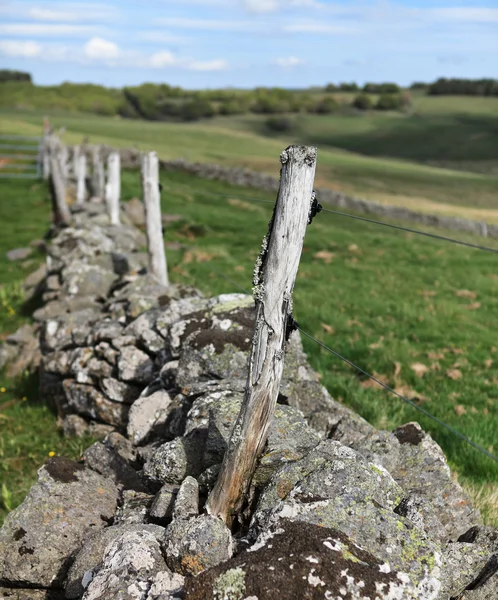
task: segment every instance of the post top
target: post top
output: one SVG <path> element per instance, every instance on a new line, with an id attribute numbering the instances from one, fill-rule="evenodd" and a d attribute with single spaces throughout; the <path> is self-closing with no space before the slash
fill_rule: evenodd
<path id="1" fill-rule="evenodd" d="M 280 155 L 280 161 L 283 165 L 291 161 L 300 164 L 305 164 L 311 167 L 316 162 L 317 154 L 317 148 L 313 146 L 291 145 L 286 148 Z"/>

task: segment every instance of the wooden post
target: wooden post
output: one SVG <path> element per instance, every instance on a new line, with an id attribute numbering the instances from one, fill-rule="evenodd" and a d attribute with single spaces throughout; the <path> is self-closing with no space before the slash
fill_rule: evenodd
<path id="1" fill-rule="evenodd" d="M 50 176 L 50 156 L 52 145 L 51 141 L 51 137 L 47 130 L 45 131 L 43 139 L 42 154 L 42 159 L 43 179 L 48 180 Z"/>
<path id="2" fill-rule="evenodd" d="M 94 195 L 102 199 L 104 198 L 105 179 L 104 174 L 104 169 L 102 157 L 101 147 L 95 146 L 93 150 L 92 160 L 93 162 L 93 177 L 92 181 L 93 187 L 93 191 Z"/>
<path id="3" fill-rule="evenodd" d="M 63 143 L 61 143 L 59 149 L 58 156 L 59 156 L 61 176 L 63 177 L 65 185 L 67 183 L 68 173 L 68 162 L 69 152 L 67 146 Z"/>
<path id="4" fill-rule="evenodd" d="M 255 265 L 253 290 L 256 306 L 256 321 L 245 392 L 241 410 L 234 426 L 218 479 L 207 501 L 206 508 L 208 513 L 222 518 L 225 523 L 231 524 L 234 515 L 240 510 L 251 481 L 258 458 L 266 442 L 278 395 L 283 368 L 284 347 L 286 342 L 288 322 L 292 311 L 292 293 L 296 277 L 312 200 L 314 174 L 316 165 L 316 147 L 290 146 L 282 154 L 280 158 L 282 164 L 280 186 L 273 216 L 259 256 Z"/>
<path id="5" fill-rule="evenodd" d="M 73 157 L 72 155 L 73 163 L 72 167 L 73 171 L 73 174 L 76 181 L 78 181 L 79 158 L 80 156 L 80 146 L 76 145 L 73 148 Z"/>
<path id="6" fill-rule="evenodd" d="M 111 224 L 116 225 L 120 224 L 119 208 L 120 192 L 120 156 L 118 152 L 111 152 L 108 158 L 108 180 L 106 185 L 105 196 L 108 213 L 110 218 Z"/>
<path id="7" fill-rule="evenodd" d="M 52 151 L 50 158 L 50 167 L 52 187 L 54 221 L 54 225 L 65 226 L 69 225 L 71 219 L 69 210 L 66 201 L 66 182 L 63 176 L 62 176 L 60 159 L 56 151 Z"/>
<path id="8" fill-rule="evenodd" d="M 77 198 L 76 202 L 80 205 L 84 203 L 86 195 L 86 157 L 84 153 L 81 153 L 78 158 L 78 165 L 76 170 L 77 176 Z"/>
<path id="9" fill-rule="evenodd" d="M 142 173 L 142 189 L 145 212 L 147 241 L 150 271 L 157 278 L 159 282 L 165 286 L 169 285 L 162 227 L 159 184 L 159 164 L 157 154 L 153 152 L 142 155 L 141 167 Z"/>

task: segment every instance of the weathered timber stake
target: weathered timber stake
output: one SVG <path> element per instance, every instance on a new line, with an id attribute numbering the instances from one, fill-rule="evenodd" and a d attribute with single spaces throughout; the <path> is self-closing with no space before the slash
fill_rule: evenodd
<path id="1" fill-rule="evenodd" d="M 51 141 L 51 135 L 47 132 L 44 133 L 42 150 L 42 157 L 43 179 L 48 180 L 50 176 L 50 163 Z"/>
<path id="2" fill-rule="evenodd" d="M 169 284 L 162 228 L 159 182 L 159 164 L 157 154 L 153 152 L 142 155 L 142 162 L 141 166 L 142 176 L 142 188 L 145 211 L 147 240 L 150 271 L 158 280 L 162 284 L 166 286 Z"/>
<path id="3" fill-rule="evenodd" d="M 101 148 L 97 145 L 93 150 L 92 160 L 93 164 L 93 174 L 92 183 L 93 191 L 94 195 L 102 199 L 104 198 L 104 189 L 105 185 L 104 168 L 103 164 Z"/>
<path id="4" fill-rule="evenodd" d="M 266 442 L 278 395 L 283 368 L 284 351 L 287 329 L 292 311 L 292 294 L 301 254 L 312 199 L 314 175 L 316 166 L 316 147 L 290 146 L 282 154 L 280 158 L 282 164 L 280 186 L 272 219 L 255 266 L 253 291 L 256 305 L 256 321 L 245 392 L 241 410 L 235 424 L 217 481 L 208 499 L 206 507 L 208 513 L 222 518 L 229 525 L 241 508 L 255 469 L 257 460 Z"/>
<path id="5" fill-rule="evenodd" d="M 85 200 L 86 194 L 86 157 L 84 153 L 81 153 L 78 158 L 78 165 L 76 170 L 77 176 L 77 204 L 83 204 Z"/>
<path id="6" fill-rule="evenodd" d="M 108 159 L 108 179 L 105 191 L 105 197 L 108 213 L 110 218 L 111 224 L 116 225 L 120 223 L 119 209 L 120 191 L 120 155 L 116 152 L 110 152 Z"/>
<path id="7" fill-rule="evenodd" d="M 80 155 L 80 146 L 76 145 L 73 148 L 73 157 L 72 155 L 73 163 L 72 168 L 73 170 L 73 174 L 77 182 L 78 180 L 79 159 Z"/>
<path id="8" fill-rule="evenodd" d="M 52 186 L 53 212 L 53 216 L 54 224 L 60 226 L 65 226 L 69 225 L 71 219 L 68 207 L 66 203 L 66 182 L 61 173 L 61 162 L 58 154 L 60 150 L 53 147 L 50 157 L 50 170 Z"/>
<path id="9" fill-rule="evenodd" d="M 69 152 L 67 147 L 64 143 L 60 143 L 58 155 L 59 157 L 61 176 L 64 178 L 64 183 L 67 184 L 68 174 L 68 162 Z"/>

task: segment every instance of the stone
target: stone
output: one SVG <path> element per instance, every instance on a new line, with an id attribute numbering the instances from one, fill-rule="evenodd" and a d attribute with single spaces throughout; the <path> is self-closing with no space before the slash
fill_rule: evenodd
<path id="1" fill-rule="evenodd" d="M 64 600 L 64 593 L 60 590 L 32 589 L 34 588 L 5 588 L 0 586 L 0 599 L 3 600 Z"/>
<path id="2" fill-rule="evenodd" d="M 172 519 L 174 506 L 178 492 L 180 486 L 169 484 L 164 484 L 154 498 L 149 513 L 150 518 L 160 524 L 165 525 L 169 523 Z"/>
<path id="3" fill-rule="evenodd" d="M 99 385 L 101 390 L 107 398 L 115 402 L 119 402 L 132 405 L 140 395 L 141 391 L 140 387 L 135 385 L 123 382 L 111 377 L 100 379 Z"/>
<path id="4" fill-rule="evenodd" d="M 84 260 L 75 260 L 63 269 L 62 275 L 63 279 L 62 293 L 72 296 L 85 296 L 104 299 L 109 295 L 115 276 L 112 270 L 101 267 L 97 264 L 90 264 Z"/>
<path id="5" fill-rule="evenodd" d="M 95 345 L 101 342 L 111 342 L 122 335 L 123 325 L 117 321 L 108 319 L 100 320 L 92 327 L 88 341 L 89 345 Z"/>
<path id="6" fill-rule="evenodd" d="M 7 257 L 9 261 L 16 261 L 23 260 L 30 256 L 32 253 L 32 248 L 16 248 L 18 249 L 14 249 L 7 252 Z"/>
<path id="7" fill-rule="evenodd" d="M 175 572 L 185 575 L 196 575 L 202 571 L 230 559 L 233 553 L 233 543 L 230 531 L 220 519 L 209 515 L 202 515 L 186 520 L 173 520 L 166 530 L 164 540 L 164 549 L 168 566 Z"/>
<path id="8" fill-rule="evenodd" d="M 125 533 L 146 532 L 152 534 L 158 542 L 162 541 L 164 534 L 164 528 L 154 525 L 134 524 L 130 525 L 123 524 L 118 526 L 114 525 L 94 533 L 86 540 L 83 546 L 76 556 L 75 560 L 69 569 L 65 591 L 65 597 L 70 600 L 75 600 L 81 597 L 86 589 L 81 585 L 85 577 L 86 588 L 89 582 L 98 571 L 102 563 L 107 546 L 119 538 Z"/>
<path id="9" fill-rule="evenodd" d="M 298 523 L 283 519 L 277 529 L 268 532 L 267 537 L 221 565 L 206 570 L 195 577 L 187 578 L 185 582 L 185 597 L 191 600 L 219 599 L 244 600 L 259 598 L 266 600 L 293 600 L 297 598 L 318 599 L 379 600 L 435 600 L 439 598 L 438 563 L 426 568 L 422 576 L 416 576 L 411 572 L 393 568 L 390 562 L 379 558 L 369 549 L 359 546 L 340 531 L 307 523 Z"/>
<path id="10" fill-rule="evenodd" d="M 136 446 L 145 443 L 149 438 L 155 434 L 161 437 L 161 433 L 164 428 L 169 416 L 169 410 L 171 403 L 171 398 L 165 390 L 159 390 L 148 396 L 140 397 L 131 407 L 128 417 L 127 434 L 129 438 Z"/>
<path id="11" fill-rule="evenodd" d="M 107 447 L 102 442 L 95 442 L 93 445 L 86 449 L 83 455 L 86 465 L 91 469 L 112 480 L 116 485 L 121 486 L 126 490 L 129 489 L 141 492 L 147 492 L 148 490 L 138 474 L 125 460 L 125 459 L 112 449 Z"/>
<path id="12" fill-rule="evenodd" d="M 100 421 L 112 426 L 124 428 L 127 422 L 127 418 L 129 407 L 125 404 L 109 400 L 95 388 L 90 385 L 81 384 L 71 379 L 67 379 L 63 381 L 63 387 L 68 407 L 81 416 Z"/>
<path id="13" fill-rule="evenodd" d="M 45 264 L 41 264 L 38 268 L 27 276 L 22 285 L 25 291 L 32 291 L 41 288 L 47 274 L 47 268 Z"/>
<path id="14" fill-rule="evenodd" d="M 260 496 L 251 524 L 252 534 L 263 531 L 276 524 L 283 518 L 310 523 L 339 530 L 359 546 L 366 547 L 379 559 L 389 561 L 392 569 L 409 571 L 416 575 L 423 572 L 428 565 L 433 565 L 437 555 L 441 556 L 441 546 L 422 529 L 413 522 L 396 511 L 403 499 L 404 492 L 385 469 L 380 465 L 369 462 L 360 454 L 338 442 L 324 440 L 303 458 L 286 464 L 276 472 Z"/>
<path id="15" fill-rule="evenodd" d="M 375 432 L 355 443 L 353 447 L 369 460 L 383 466 L 406 491 L 415 493 L 419 497 L 424 498 L 446 530 L 446 539 L 456 539 L 471 527 L 481 523 L 480 512 L 473 507 L 469 497 L 452 478 L 445 456 L 438 444 L 416 423 L 409 423 L 398 428 L 391 433 L 382 431 Z"/>
<path id="16" fill-rule="evenodd" d="M 153 482 L 163 484 L 163 483 L 180 484 L 189 475 L 196 477 L 203 471 L 202 462 L 203 462 L 202 453 L 205 442 L 205 432 L 194 431 L 185 437 L 180 437 L 161 445 L 155 452 L 150 460 L 145 463 L 143 470 L 144 476 Z"/>
<path id="17" fill-rule="evenodd" d="M 107 425 L 101 423 L 89 422 L 78 415 L 74 414 L 69 414 L 64 417 L 61 422 L 60 425 L 65 436 L 73 436 L 80 437 L 89 436 L 98 440 L 103 439 L 114 430 L 113 426 Z"/>
<path id="18" fill-rule="evenodd" d="M 113 517 L 117 506 L 118 491 L 113 482 L 79 464 L 62 457 L 53 457 L 38 471 L 38 483 L 32 487 L 23 503 L 7 515 L 5 522 L 0 532 L 0 580 L 5 586 L 61 588 L 69 566 L 68 559 L 80 549 L 89 534 L 105 527 Z"/>
<path id="19" fill-rule="evenodd" d="M 72 311 L 66 314 L 66 309 L 71 307 L 61 308 L 61 312 L 54 316 L 53 318 L 44 316 L 40 331 L 40 342 L 43 352 L 47 352 L 85 345 L 87 337 L 91 330 L 92 325 L 99 319 L 99 314 L 90 308 L 86 308 L 82 310 Z"/>
<path id="20" fill-rule="evenodd" d="M 141 465 L 137 450 L 127 438 L 115 430 L 107 435 L 103 442 L 105 446 L 118 454 L 129 464 L 134 468 L 139 468 Z"/>
<path id="21" fill-rule="evenodd" d="M 123 209 L 125 213 L 128 217 L 133 225 L 140 227 L 145 225 L 145 211 L 144 206 L 142 201 L 135 197 L 127 202 L 123 203 Z"/>
<path id="22" fill-rule="evenodd" d="M 122 503 L 118 508 L 115 516 L 114 525 L 147 523 L 149 510 L 153 500 L 154 496 L 150 494 L 133 490 L 134 489 L 124 489 L 122 495 Z"/>
<path id="23" fill-rule="evenodd" d="M 199 515 L 199 486 L 197 480 L 190 476 L 187 476 L 182 483 L 176 496 L 172 515 L 173 519 L 188 519 Z"/>
<path id="24" fill-rule="evenodd" d="M 185 578 L 178 574 L 167 571 L 163 571 L 156 574 L 152 581 L 152 584 L 147 596 L 147 600 L 174 600 L 177 598 L 181 597 L 183 587 Z"/>
<path id="25" fill-rule="evenodd" d="M 118 361 L 119 378 L 124 381 L 136 383 L 147 384 L 152 380 L 155 368 L 153 363 L 148 355 L 133 346 L 124 346 L 121 351 Z"/>
<path id="26" fill-rule="evenodd" d="M 125 531 L 118 537 L 108 544 L 105 550 L 102 566 L 91 580 L 83 596 L 83 600 L 114 600 L 118 597 L 122 600 L 145 600 L 152 580 L 159 573 L 167 570 L 162 554 L 160 545 L 153 532 L 145 530 L 138 531 Z"/>

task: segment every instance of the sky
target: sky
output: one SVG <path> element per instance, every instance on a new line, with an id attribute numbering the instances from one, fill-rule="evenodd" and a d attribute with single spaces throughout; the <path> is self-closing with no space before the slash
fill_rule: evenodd
<path id="1" fill-rule="evenodd" d="M 432 81 L 439 77 L 498 78 L 498 0 L 373 0 L 166 0 L 72 1 L 0 0 L 0 67 L 29 71 L 37 84 L 46 85 L 64 81 L 96 83 L 114 87 L 139 84 L 146 81 L 168 83 L 189 89 L 270 86 L 297 88 L 342 81 L 371 82 L 391 81 L 406 85 L 414 81 Z"/>

